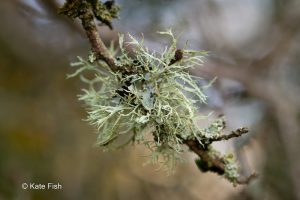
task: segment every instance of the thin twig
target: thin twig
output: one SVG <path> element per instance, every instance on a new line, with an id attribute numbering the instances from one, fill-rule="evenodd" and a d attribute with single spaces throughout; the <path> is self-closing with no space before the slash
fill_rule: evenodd
<path id="1" fill-rule="evenodd" d="M 215 141 L 229 140 L 230 139 L 235 137 L 239 137 L 249 132 L 248 128 L 243 127 L 238 129 L 234 131 L 233 131 L 229 134 L 225 135 L 221 135 L 215 138 L 210 139 L 210 143 L 214 142 Z"/>

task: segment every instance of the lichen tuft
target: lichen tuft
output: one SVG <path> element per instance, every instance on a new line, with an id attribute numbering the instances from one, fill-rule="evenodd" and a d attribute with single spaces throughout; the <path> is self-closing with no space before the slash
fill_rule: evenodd
<path id="1" fill-rule="evenodd" d="M 101 146 L 105 149 L 111 149 L 125 146 L 130 143 L 143 144 L 151 151 L 150 162 L 160 164 L 166 171 L 171 172 L 176 164 L 182 160 L 181 154 L 187 149 L 183 147 L 184 140 L 197 140 L 203 149 L 207 148 L 210 158 L 222 159 L 221 154 L 213 149 L 210 144 L 213 139 L 218 138 L 225 127 L 225 120 L 221 118 L 213 122 L 206 128 L 199 128 L 196 124 L 198 117 L 196 103 L 205 103 L 207 98 L 198 84 L 199 77 L 195 77 L 189 74 L 188 70 L 202 65 L 204 56 L 208 53 L 204 51 L 196 51 L 177 48 L 177 40 L 170 30 L 165 32 L 159 32 L 160 35 L 165 35 L 171 39 L 171 44 L 161 52 L 148 51 L 143 42 L 139 41 L 129 34 L 130 42 L 124 42 L 124 35 L 119 35 L 119 43 L 120 51 L 115 60 L 118 70 L 112 71 L 103 61 L 97 61 L 92 53 L 87 61 L 79 57 L 77 62 L 71 65 L 79 67 L 70 77 L 79 75 L 82 81 L 88 84 L 88 88 L 83 90 L 83 94 L 79 95 L 79 100 L 84 101 L 88 114 L 87 120 L 97 128 L 98 136 L 96 145 Z M 219 173 L 234 182 L 237 170 L 231 161 L 231 156 L 223 160 L 226 167 L 225 171 Z M 210 163 L 195 161 L 202 171 L 212 170 Z M 89 78 L 84 74 L 88 71 L 95 76 Z M 134 51 L 129 54 L 125 47 L 127 45 Z M 111 49 L 112 55 L 116 55 L 116 51 Z"/>

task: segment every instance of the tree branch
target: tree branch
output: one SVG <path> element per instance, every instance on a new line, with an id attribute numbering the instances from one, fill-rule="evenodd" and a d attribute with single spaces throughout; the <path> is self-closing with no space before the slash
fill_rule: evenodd
<path id="1" fill-rule="evenodd" d="M 92 50 L 98 60 L 99 59 L 105 61 L 111 69 L 113 71 L 117 71 L 117 67 L 115 64 L 114 59 L 110 53 L 101 39 L 96 26 L 92 12 L 89 8 L 86 13 L 84 15 L 80 16 L 79 17 L 81 21 L 83 27 L 89 40 L 92 47 Z"/>
<path id="2" fill-rule="evenodd" d="M 187 145 L 191 151 L 192 151 L 198 155 L 203 162 L 209 164 L 209 166 L 206 166 L 206 171 L 209 171 L 214 172 L 220 175 L 224 175 L 225 173 L 225 163 L 223 158 L 218 156 L 216 156 L 212 157 L 211 154 L 210 156 L 207 150 L 202 148 L 202 147 L 198 140 L 194 139 L 195 140 L 184 140 L 183 143 Z M 247 184 L 258 176 L 256 173 L 254 173 L 249 176 L 245 177 L 240 176 L 234 183 L 235 184 Z M 233 136 L 230 138 L 235 137 L 239 137 L 237 136 Z"/>
<path id="3" fill-rule="evenodd" d="M 220 175 L 223 175 L 225 172 L 225 165 L 224 161 L 220 158 L 218 157 L 212 158 L 212 157 L 208 155 L 207 150 L 201 148 L 201 144 L 197 141 L 199 140 L 185 140 L 184 143 L 185 144 L 189 147 L 189 149 L 198 155 L 204 162 L 209 163 L 210 163 L 209 169 L 208 170 L 215 172 Z"/>
<path id="4" fill-rule="evenodd" d="M 86 0 L 80 0 L 82 1 L 74 0 L 67 0 L 63 7 L 60 9 L 60 13 L 61 13 L 73 19 L 78 17 L 81 21 L 83 27 L 85 31 L 90 43 L 92 47 L 92 50 L 98 60 L 103 60 L 110 67 L 112 71 L 117 71 L 118 67 L 116 66 L 114 58 L 109 51 L 101 39 L 100 35 L 99 35 L 95 21 L 95 14 L 99 15 L 100 14 L 96 12 L 102 12 L 94 9 L 93 8 L 93 7 L 97 6 L 92 3 L 94 1 Z"/>

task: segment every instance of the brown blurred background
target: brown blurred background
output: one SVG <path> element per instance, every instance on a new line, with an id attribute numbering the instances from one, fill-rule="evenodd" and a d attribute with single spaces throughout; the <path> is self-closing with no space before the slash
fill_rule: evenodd
<path id="1" fill-rule="evenodd" d="M 86 116 L 81 102 L 78 102 L 76 96 L 84 85 L 77 79 L 66 80 L 66 74 L 72 72 L 68 63 L 74 61 L 77 55 L 85 56 L 89 50 L 89 45 L 79 24 L 57 14 L 57 9 L 64 1 L 46 0 L 11 0 L 0 2 L 0 200 L 67 199 L 135 200 L 144 199 L 198 199 L 202 200 L 247 199 L 285 200 L 300 199 L 300 78 L 300 1 L 296 0 L 187 0 L 117 0 L 122 6 L 121 19 L 114 23 L 115 31 L 111 32 L 105 27 L 98 28 L 106 42 L 116 40 L 118 32 L 125 33 L 129 32 L 138 37 L 144 32 L 146 43 L 153 49 L 159 49 L 168 42 L 157 36 L 156 31 L 172 27 L 176 34 L 181 34 L 180 45 L 183 46 L 187 40 L 191 48 L 211 51 L 203 67 L 196 69 L 191 73 L 210 79 L 217 76 L 218 80 L 206 92 L 210 99 L 207 105 L 201 105 L 200 114 L 206 114 L 211 111 L 216 115 L 223 113 L 228 118 L 228 130 L 247 125 L 252 131 L 247 135 L 216 147 L 224 152 L 235 151 L 241 165 L 243 174 L 247 175 L 254 171 L 259 173 L 260 177 L 247 186 L 239 186 L 235 188 L 225 180 L 212 173 L 204 174 L 198 171 L 193 161 L 194 155 L 187 152 L 186 162 L 177 167 L 176 174 L 169 176 L 150 165 L 144 166 L 146 152 L 140 147 L 128 147 L 123 150 L 103 153 L 100 149 L 93 147 L 96 136 L 92 127 L 82 120 Z M 63 190 L 22 190 L 21 185 L 23 183 L 61 183 Z"/>

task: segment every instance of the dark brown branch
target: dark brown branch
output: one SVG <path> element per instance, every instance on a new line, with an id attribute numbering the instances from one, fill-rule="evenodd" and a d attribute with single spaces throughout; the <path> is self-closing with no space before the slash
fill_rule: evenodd
<path id="1" fill-rule="evenodd" d="M 225 165 L 224 161 L 220 158 L 217 157 L 213 158 L 212 157 L 208 155 L 207 150 L 201 148 L 200 143 L 196 140 L 185 140 L 184 143 L 185 144 L 189 147 L 189 149 L 198 155 L 204 162 L 209 163 L 211 165 L 209 170 L 218 173 L 219 175 L 223 175 L 225 172 Z"/>
<path id="2" fill-rule="evenodd" d="M 220 175 L 224 175 L 225 173 L 225 163 L 222 157 L 215 156 L 213 157 L 208 153 L 207 149 L 203 149 L 201 145 L 198 140 L 194 139 L 195 140 L 184 140 L 183 143 L 187 145 L 191 151 L 192 151 L 198 155 L 199 157 L 203 162 L 208 164 L 207 168 L 205 169 L 208 171 L 214 172 Z M 241 176 L 234 182 L 237 184 L 247 184 L 258 176 L 258 175 L 254 173 L 247 177 L 243 177 Z M 242 134 L 246 133 L 244 132 L 240 133 Z M 233 137 L 228 138 L 229 139 Z"/>
<path id="3" fill-rule="evenodd" d="M 97 59 L 100 59 L 105 61 L 111 69 L 111 70 L 115 71 L 117 70 L 117 66 L 115 65 L 114 58 L 113 58 L 103 42 L 102 41 L 99 35 L 93 18 L 91 19 L 87 19 L 89 18 L 82 16 L 84 17 L 80 17 L 82 24 L 86 32 L 86 34 L 89 40 L 92 47 L 92 51 L 93 51 Z M 88 11 L 87 15 L 92 15 L 91 11 Z"/>
<path id="4" fill-rule="evenodd" d="M 78 17 L 81 21 L 83 27 L 85 31 L 90 43 L 92 47 L 92 50 L 95 55 L 97 59 L 105 61 L 112 71 L 117 71 L 118 69 L 114 61 L 114 59 L 105 45 L 101 39 L 99 34 L 97 28 L 95 21 L 95 17 L 93 12 L 92 5 L 88 2 L 84 0 L 83 1 L 71 0 L 67 0 L 67 1 L 63 7 L 61 8 L 60 12 L 72 18 L 74 18 Z"/>

